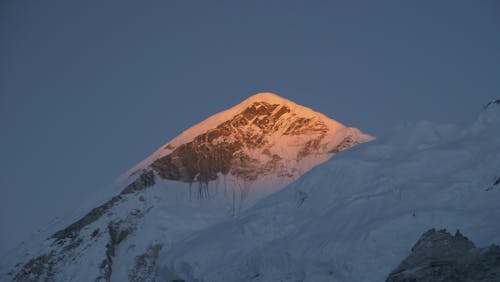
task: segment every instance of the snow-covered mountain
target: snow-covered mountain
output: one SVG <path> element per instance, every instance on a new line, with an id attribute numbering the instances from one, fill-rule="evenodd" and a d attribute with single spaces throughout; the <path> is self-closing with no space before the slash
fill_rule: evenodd
<path id="1" fill-rule="evenodd" d="M 374 139 L 354 128 L 349 128 L 323 115 L 271 93 L 261 93 L 253 96 L 236 106 L 213 116 L 184 132 L 132 169 L 128 175 L 142 174 L 152 171 L 164 179 L 203 184 L 219 179 L 221 175 L 229 175 L 246 185 L 251 183 L 255 190 L 266 188 L 265 194 L 282 187 L 283 183 L 291 181 L 317 164 L 326 160 L 333 154 L 357 144 Z M 197 197 L 205 197 L 202 193 Z"/>
<path id="2" fill-rule="evenodd" d="M 157 277 L 165 281 L 383 281 L 410 253 L 412 247 L 422 233 L 432 228 L 454 230 L 458 229 L 481 247 L 500 243 L 500 99 L 488 104 L 475 122 L 469 126 L 439 125 L 423 121 L 405 125 L 377 140 L 346 151 L 310 171 L 288 187 L 261 201 L 235 219 L 203 230 L 177 244 L 159 257 Z"/>
<path id="3" fill-rule="evenodd" d="M 10 253 L 1 261 L 0 280 L 11 281 L 149 281 L 154 279 L 157 259 L 161 252 L 168 252 L 176 242 L 197 231 L 233 217 L 268 195 L 281 189 L 318 164 L 323 162 L 340 151 L 373 139 L 357 129 L 347 127 L 319 113 L 270 93 L 261 93 L 251 97 L 235 107 L 215 115 L 189 129 L 163 146 L 124 175 L 121 180 L 121 191 L 106 199 L 101 199 L 100 204 L 66 227 L 40 236 L 45 236 L 25 243 Z"/>

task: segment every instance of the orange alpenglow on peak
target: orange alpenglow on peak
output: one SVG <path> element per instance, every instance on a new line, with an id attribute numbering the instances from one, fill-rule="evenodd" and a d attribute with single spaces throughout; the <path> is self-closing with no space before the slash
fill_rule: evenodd
<path id="1" fill-rule="evenodd" d="M 161 178 L 186 182 L 208 182 L 218 179 L 221 175 L 239 178 L 247 182 L 275 182 L 276 178 L 285 179 L 282 183 L 289 183 L 314 166 L 325 161 L 338 152 L 349 148 L 357 144 L 372 140 L 372 136 L 363 133 L 357 129 L 348 127 L 320 113 L 269 92 L 263 92 L 251 96 L 236 106 L 216 114 L 185 131 L 162 147 L 130 171 L 126 176 L 133 176 L 138 172 L 151 169 Z M 267 177 L 269 181 L 264 181 Z"/>
<path id="2" fill-rule="evenodd" d="M 262 92 L 253 95 L 247 98 L 243 103 L 248 102 L 265 102 L 277 104 L 294 103 L 289 100 L 282 97 L 274 93 L 270 92 Z"/>
<path id="3" fill-rule="evenodd" d="M 31 245 L 24 264 L 14 261 L 12 265 L 15 281 L 42 280 L 49 276 L 56 281 L 66 281 L 68 277 L 94 277 L 98 280 L 127 280 L 125 271 L 112 271 L 128 269 L 133 273 L 142 273 L 142 268 L 137 268 L 137 258 L 161 250 L 163 245 L 168 246 L 203 228 L 207 228 L 237 215 L 267 196 L 284 188 L 310 169 L 331 158 L 334 154 L 373 138 L 354 128 L 347 127 L 317 112 L 270 93 L 260 93 L 225 111 L 221 112 L 190 128 L 163 146 L 128 173 L 116 185 L 109 197 L 73 223 L 50 236 L 51 244 L 41 243 L 39 251 L 32 252 Z M 49 265 L 45 271 L 39 271 L 39 265 Z M 143 280 L 149 276 L 133 276 L 135 280 Z M 61 269 L 65 272 L 52 271 Z"/>

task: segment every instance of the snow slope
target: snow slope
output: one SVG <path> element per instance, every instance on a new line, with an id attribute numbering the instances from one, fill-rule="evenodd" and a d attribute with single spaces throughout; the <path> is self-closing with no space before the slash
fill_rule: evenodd
<path id="1" fill-rule="evenodd" d="M 313 169 L 286 188 L 263 200 L 234 220 L 225 222 L 194 234 L 160 255 L 158 277 L 160 281 L 183 279 L 187 281 L 384 281 L 390 272 L 410 253 L 410 249 L 423 232 L 431 228 L 454 230 L 459 229 L 480 247 L 500 242 L 500 104 L 489 104 L 473 124 L 463 127 L 452 125 L 438 125 L 424 121 L 408 124 L 397 129 L 383 138 L 356 147 Z"/>
<path id="2" fill-rule="evenodd" d="M 262 93 L 253 96 L 233 108 L 218 114 L 189 129 L 165 145 L 122 177 L 116 193 L 102 199 L 80 218 L 58 230 L 49 228 L 37 237 L 24 243 L 0 261 L 0 281 L 153 281 L 159 252 L 167 252 L 177 242 L 199 230 L 232 218 L 262 198 L 284 187 L 314 166 L 327 160 L 337 153 L 353 146 L 374 139 L 355 128 L 347 127 L 321 114 L 270 93 Z"/>

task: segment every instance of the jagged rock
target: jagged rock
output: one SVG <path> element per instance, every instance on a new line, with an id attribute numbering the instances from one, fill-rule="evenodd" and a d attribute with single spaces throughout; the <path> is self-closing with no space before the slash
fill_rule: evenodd
<path id="1" fill-rule="evenodd" d="M 389 282 L 408 282 L 415 281 L 422 282 L 441 281 L 470 282 L 474 281 L 479 282 L 489 282 L 500 281 L 500 247 L 493 245 L 488 248 L 476 248 L 474 244 L 467 238 L 462 235 L 458 230 L 454 236 L 444 230 L 439 230 L 431 229 L 423 234 L 414 246 L 410 255 L 393 271 L 390 274 L 386 281 Z"/>
<path id="2" fill-rule="evenodd" d="M 351 136 L 346 136 L 341 143 L 339 143 L 336 147 L 329 151 L 329 153 L 333 153 L 335 154 L 342 151 L 352 147 L 358 144 L 360 142 Z"/>
<path id="3" fill-rule="evenodd" d="M 112 207 L 118 202 L 122 199 L 123 195 L 129 194 L 138 191 L 142 190 L 155 184 L 154 171 L 147 171 L 142 173 L 139 178 L 124 188 L 120 195 L 115 196 L 110 200 L 99 206 L 93 209 L 88 213 L 80 219 L 69 226 L 55 233 L 50 237 L 60 241 L 68 238 L 71 239 L 75 239 L 78 235 L 81 229 L 97 220 L 101 217 Z"/>
<path id="4" fill-rule="evenodd" d="M 154 244 L 148 248 L 147 252 L 142 255 L 138 256 L 134 259 L 134 266 L 130 271 L 128 277 L 129 277 L 129 281 L 134 282 L 138 282 L 155 281 L 154 275 L 155 275 L 156 262 L 159 254 L 162 248 L 163 248 L 163 244 Z"/>
<path id="5" fill-rule="evenodd" d="M 54 281 L 54 271 L 53 267 L 55 263 L 54 260 L 54 256 L 53 252 L 48 254 L 45 254 L 31 260 L 23 266 L 21 271 L 20 271 L 14 276 L 13 281 Z"/>
<path id="6" fill-rule="evenodd" d="M 108 232 L 110 240 L 106 245 L 106 258 L 102 261 L 100 266 L 102 275 L 96 278 L 96 281 L 110 281 L 113 269 L 113 260 L 117 246 L 136 230 L 136 226 L 139 218 L 140 218 L 144 215 L 140 211 L 134 210 L 129 214 L 125 220 L 113 221 L 108 224 Z"/>
<path id="7" fill-rule="evenodd" d="M 122 191 L 122 195 L 127 194 L 134 193 L 132 192 L 140 191 L 152 186 L 156 183 L 155 178 L 154 172 L 150 170 L 147 170 L 142 173 L 137 180 L 136 180 L 130 184 Z"/>
<path id="8" fill-rule="evenodd" d="M 247 181 L 252 181 L 263 175 L 276 171 L 285 171 L 286 167 L 278 155 L 272 155 L 266 147 L 270 141 L 266 140 L 266 135 L 282 126 L 281 116 L 291 112 L 290 108 L 265 102 L 257 102 L 252 104 L 231 119 L 196 137 L 192 141 L 175 148 L 173 152 L 153 162 L 151 166 L 161 178 L 186 182 L 208 182 L 216 179 L 219 173 L 224 175 L 231 174 Z M 316 136 L 304 144 L 297 154 L 298 161 L 312 154 L 318 154 L 329 127 L 321 120 L 313 118 L 294 117 L 284 130 L 283 135 L 301 135 Z M 248 155 L 247 151 L 257 149 L 267 150 L 271 160 L 264 163 Z M 350 143 L 343 142 L 341 150 L 355 145 L 353 137 L 349 137 Z"/>
<path id="9" fill-rule="evenodd" d="M 500 99 L 495 99 L 497 100 L 493 100 L 487 103 L 484 107 L 486 109 L 490 108 L 496 105 L 499 105 L 500 103 Z"/>
<path id="10" fill-rule="evenodd" d="M 50 238 L 56 239 L 57 242 L 60 242 L 65 239 L 73 239 L 77 237 L 81 229 L 86 226 L 96 221 L 107 211 L 115 204 L 123 198 L 119 195 L 116 196 L 112 197 L 112 199 L 101 205 L 93 209 L 83 217 L 79 220 L 75 222 L 67 227 L 53 234 Z"/>

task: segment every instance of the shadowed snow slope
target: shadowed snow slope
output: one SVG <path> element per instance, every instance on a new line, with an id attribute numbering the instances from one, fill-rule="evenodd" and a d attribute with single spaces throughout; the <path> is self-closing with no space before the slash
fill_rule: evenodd
<path id="1" fill-rule="evenodd" d="M 126 174 L 118 187 L 119 191 L 108 197 L 104 197 L 87 213 L 58 231 L 50 229 L 12 251 L 1 261 L 0 280 L 34 281 L 153 281 L 157 259 L 161 252 L 167 252 L 176 242 L 197 231 L 233 217 L 264 197 L 284 187 L 314 166 L 327 160 L 336 153 L 373 138 L 354 128 L 347 127 L 321 114 L 270 93 L 262 93 L 251 97 L 235 107 L 216 115 L 189 129 L 165 145 Z"/>
<path id="2" fill-rule="evenodd" d="M 454 230 L 459 229 L 478 245 L 500 244 L 500 129 L 500 105 L 493 105 L 486 108 L 475 123 L 463 128 L 451 125 L 437 125 L 427 122 L 419 122 L 400 127 L 385 137 L 344 152 L 327 162 L 315 168 L 284 189 L 263 200 L 237 218 L 204 230 L 181 242 L 160 256 L 158 277 L 163 281 L 182 279 L 189 281 L 382 281 L 410 252 L 411 247 L 423 232 L 431 228 Z"/>

